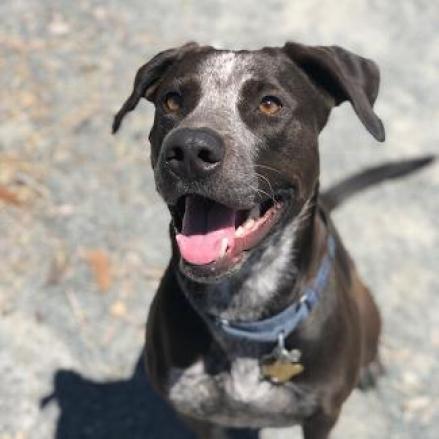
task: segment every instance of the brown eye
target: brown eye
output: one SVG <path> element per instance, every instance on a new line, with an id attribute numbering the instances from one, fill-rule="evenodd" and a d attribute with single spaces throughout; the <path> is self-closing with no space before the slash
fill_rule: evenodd
<path id="1" fill-rule="evenodd" d="M 180 94 L 176 92 L 170 92 L 165 96 L 164 101 L 164 106 L 166 111 L 170 113 L 175 113 L 179 111 L 181 107 L 182 103 L 182 98 Z"/>
<path id="2" fill-rule="evenodd" d="M 273 96 L 266 96 L 264 97 L 263 97 L 259 105 L 259 110 L 263 113 L 269 115 L 273 115 L 279 112 L 282 107 L 282 103 L 281 102 L 277 97 Z"/>

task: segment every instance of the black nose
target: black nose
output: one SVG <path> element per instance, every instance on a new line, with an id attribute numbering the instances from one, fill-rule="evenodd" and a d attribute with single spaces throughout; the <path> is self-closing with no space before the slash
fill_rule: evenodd
<path id="1" fill-rule="evenodd" d="M 224 144 L 221 138 L 214 131 L 205 128 L 197 129 L 181 128 L 172 133 L 165 141 L 163 153 L 166 164 L 175 174 L 184 179 L 191 180 L 202 178 L 211 174 L 218 169 L 224 157 Z"/>

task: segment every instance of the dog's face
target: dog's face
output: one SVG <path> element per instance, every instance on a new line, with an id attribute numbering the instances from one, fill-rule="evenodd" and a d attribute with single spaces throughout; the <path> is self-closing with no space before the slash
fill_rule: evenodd
<path id="1" fill-rule="evenodd" d="M 262 241 L 274 235 L 279 227 L 297 214 L 315 191 L 319 173 L 318 148 L 318 135 L 327 120 L 331 107 L 349 99 L 364 124 L 380 140 L 383 136 L 382 125 L 372 109 L 378 86 L 378 73 L 374 64 L 339 48 L 315 48 L 289 43 L 283 48 L 267 48 L 257 51 L 221 51 L 192 44 L 162 52 L 139 70 L 132 93 L 116 117 L 113 129 L 117 130 L 124 115 L 135 107 L 141 96 L 155 103 L 156 110 L 154 124 L 150 133 L 151 159 L 158 191 L 166 202 L 172 215 L 176 242 L 181 258 L 180 270 L 196 280 L 210 281 L 232 273 Z"/>

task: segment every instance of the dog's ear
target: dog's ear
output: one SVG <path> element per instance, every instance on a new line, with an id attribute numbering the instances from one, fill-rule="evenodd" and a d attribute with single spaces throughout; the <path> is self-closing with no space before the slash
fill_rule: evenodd
<path id="1" fill-rule="evenodd" d="M 166 50 L 159 53 L 138 69 L 134 81 L 133 90 L 113 119 L 112 130 L 113 134 L 117 132 L 125 115 L 129 112 L 135 109 L 138 103 L 142 97 L 150 99 L 158 85 L 161 78 L 167 70 L 170 67 L 177 61 L 181 59 L 184 55 L 198 46 L 195 42 L 191 42 L 182 46 Z"/>
<path id="2" fill-rule="evenodd" d="M 300 67 L 317 86 L 322 88 L 334 99 L 334 105 L 338 105 L 344 101 L 349 100 L 358 116 L 369 132 L 379 141 L 385 141 L 385 131 L 381 120 L 374 112 L 372 107 L 377 97 L 380 77 L 378 67 L 373 61 L 363 58 L 337 46 L 308 46 L 288 41 L 282 50 Z"/>

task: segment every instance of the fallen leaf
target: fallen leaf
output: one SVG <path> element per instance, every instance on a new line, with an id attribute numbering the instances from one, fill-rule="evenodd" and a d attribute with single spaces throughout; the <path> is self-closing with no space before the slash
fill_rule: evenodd
<path id="1" fill-rule="evenodd" d="M 18 156 L 10 155 L 0 152 L 0 185 L 6 185 L 14 182 L 16 178 L 17 173 L 27 174 L 35 179 L 39 181 L 43 178 L 45 174 L 45 170 L 41 165 L 37 165 L 36 163 L 20 159 Z"/>
<path id="2" fill-rule="evenodd" d="M 21 202 L 17 193 L 12 191 L 7 188 L 3 186 L 0 186 L 0 200 L 6 203 L 11 204 L 17 206 L 21 206 Z"/>
<path id="3" fill-rule="evenodd" d="M 87 251 L 86 256 L 87 260 L 92 271 L 97 285 L 102 292 L 107 291 L 111 287 L 112 281 L 110 263 L 109 256 L 104 250 L 100 249 L 95 249 Z"/>

